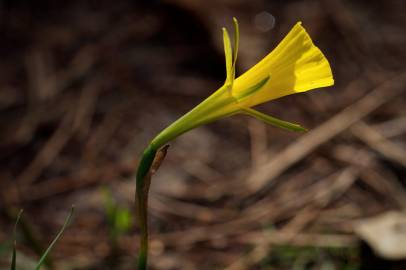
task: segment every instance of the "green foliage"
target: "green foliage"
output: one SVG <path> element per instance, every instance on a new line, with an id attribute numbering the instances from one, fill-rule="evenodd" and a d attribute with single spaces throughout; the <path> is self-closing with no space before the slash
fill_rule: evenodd
<path id="1" fill-rule="evenodd" d="M 119 206 L 112 194 L 110 190 L 104 187 L 102 190 L 104 197 L 104 206 L 107 219 L 107 222 L 109 230 L 109 234 L 110 238 L 113 242 L 114 245 L 120 236 L 128 232 L 132 226 L 132 222 L 133 218 L 130 209 L 126 207 Z"/>
<path id="2" fill-rule="evenodd" d="M 0 243 L 0 257 L 4 256 L 6 253 L 8 256 L 9 251 L 13 248 L 12 247 L 11 243 L 7 241 L 8 242 Z"/>
<path id="3" fill-rule="evenodd" d="M 50 252 L 56 243 L 61 237 L 69 224 L 73 215 L 74 209 L 73 205 L 70 212 L 70 213 L 66 219 L 62 227 L 56 236 L 50 244 L 39 260 L 35 268 L 35 270 L 40 270 Z M 21 217 L 22 211 L 22 210 L 18 213 L 17 219 L 15 224 L 14 233 L 14 242 L 12 252 L 12 256 L 10 270 L 15 270 L 16 268 L 16 237 L 17 227 Z"/>
<path id="4" fill-rule="evenodd" d="M 16 241 L 17 227 L 21 217 L 23 210 L 20 210 L 20 212 L 18 214 L 14 228 L 13 238 L 14 236 L 13 243 L 12 254 L 11 265 L 10 269 L 13 270 L 17 269 L 16 268 Z"/>
<path id="5" fill-rule="evenodd" d="M 35 270 L 39 270 L 44 262 L 49 253 L 53 247 L 60 238 L 67 227 L 68 226 L 73 215 L 74 209 L 73 205 L 70 212 L 70 213 L 66 219 L 61 229 L 49 246 L 40 259 L 35 269 Z"/>

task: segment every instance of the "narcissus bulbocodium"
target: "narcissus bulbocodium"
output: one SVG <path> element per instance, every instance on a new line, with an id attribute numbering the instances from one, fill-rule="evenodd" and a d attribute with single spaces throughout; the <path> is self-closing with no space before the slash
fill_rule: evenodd
<path id="1" fill-rule="evenodd" d="M 309 35 L 299 21 L 274 50 L 253 67 L 237 78 L 235 78 L 235 72 L 239 41 L 239 30 L 237 21 L 234 17 L 234 44 L 233 49 L 227 29 L 223 28 L 223 35 L 226 69 L 226 80 L 220 88 L 190 111 L 174 122 L 158 134 L 151 142 L 144 152 L 136 175 L 137 196 L 141 233 L 144 239 L 140 248 L 139 269 L 145 269 L 146 265 L 147 241 L 146 209 L 147 205 L 147 194 L 149 184 L 145 180 L 158 149 L 185 132 L 197 127 L 214 121 L 218 119 L 241 113 L 250 115 L 269 124 L 282 128 L 294 131 L 306 131 L 300 125 L 287 122 L 262 113 L 251 107 L 288 95 L 333 85 L 334 81 L 331 69 L 328 61 L 318 47 L 314 45 Z"/>

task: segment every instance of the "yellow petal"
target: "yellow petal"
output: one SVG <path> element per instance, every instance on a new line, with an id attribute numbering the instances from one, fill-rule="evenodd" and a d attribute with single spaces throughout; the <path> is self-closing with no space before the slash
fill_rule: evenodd
<path id="1" fill-rule="evenodd" d="M 302 27 L 300 22 L 298 22 L 276 48 L 261 61 L 234 81 L 233 96 L 244 96 L 245 91 L 268 76 L 271 78 L 260 90 L 251 95 L 246 97 L 242 102 L 242 106 L 249 107 L 290 94 L 307 91 L 316 88 L 333 85 L 334 82 L 330 66 L 327 60 L 320 50 L 313 43 L 306 30 Z"/>

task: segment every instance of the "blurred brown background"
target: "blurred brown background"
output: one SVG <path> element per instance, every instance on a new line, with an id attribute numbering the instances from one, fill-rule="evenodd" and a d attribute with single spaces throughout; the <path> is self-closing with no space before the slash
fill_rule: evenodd
<path id="1" fill-rule="evenodd" d="M 18 258 L 20 269 L 33 269 L 32 264 L 60 228 L 72 204 L 76 206 L 74 220 L 51 255 L 48 266 L 54 269 L 134 269 L 134 259 L 138 246 L 138 231 L 134 226 L 133 197 L 135 186 L 134 174 L 140 153 L 154 135 L 219 87 L 225 79 L 221 26 L 231 27 L 233 15 L 238 18 L 241 26 L 241 39 L 238 69 L 240 74 L 267 54 L 299 19 L 332 64 L 336 86 L 283 98 L 261 106 L 261 110 L 286 120 L 301 123 L 311 130 L 305 134 L 296 134 L 274 128 L 244 116 L 236 116 L 196 129 L 173 142 L 163 166 L 153 180 L 150 199 L 151 269 L 404 269 L 406 225 L 404 214 L 406 203 L 406 138 L 405 4 L 403 0 L 369 1 L 316 0 L 312 1 L 231 1 L 176 0 L 112 1 L 9 1 L 0 2 L 0 269 L 8 269 L 16 209 L 24 208 L 24 218 L 18 233 Z M 379 216 L 378 225 L 368 219 Z"/>

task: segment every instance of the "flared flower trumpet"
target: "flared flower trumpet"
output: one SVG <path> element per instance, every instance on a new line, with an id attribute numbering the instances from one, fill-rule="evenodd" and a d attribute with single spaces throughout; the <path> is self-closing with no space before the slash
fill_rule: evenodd
<path id="1" fill-rule="evenodd" d="M 157 150 L 180 135 L 192 129 L 225 117 L 240 113 L 247 114 L 274 126 L 295 131 L 306 131 L 300 125 L 287 122 L 262 113 L 251 107 L 288 95 L 322 87 L 330 86 L 334 84 L 333 76 L 329 63 L 319 48 L 314 45 L 309 35 L 299 21 L 274 50 L 258 63 L 236 79 L 235 72 L 239 41 L 239 29 L 237 21 L 234 17 L 234 44 L 233 49 L 227 29 L 223 28 L 223 35 L 226 69 L 226 79 L 223 85 L 209 97 L 183 116 L 159 133 L 145 150 L 137 172 L 137 198 L 141 231 L 144 236 L 140 251 L 139 269 L 144 269 L 146 262 L 147 229 L 146 224 L 146 203 L 149 183 L 146 183 L 145 179 L 149 171 Z"/>

